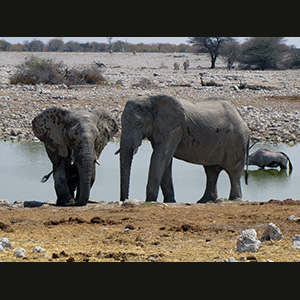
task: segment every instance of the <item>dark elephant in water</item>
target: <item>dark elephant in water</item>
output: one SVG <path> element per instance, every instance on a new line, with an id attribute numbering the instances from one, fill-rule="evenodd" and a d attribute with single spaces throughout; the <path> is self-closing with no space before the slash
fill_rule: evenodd
<path id="1" fill-rule="evenodd" d="M 258 150 L 250 155 L 249 156 L 249 165 L 255 165 L 263 169 L 266 167 L 276 168 L 279 167 L 282 169 L 287 169 L 287 163 L 289 166 L 290 173 L 292 172 L 293 168 L 291 161 L 287 154 L 286 154 L 282 152 L 273 152 L 266 149 L 258 149 Z"/>
<path id="2" fill-rule="evenodd" d="M 121 181 L 120 200 L 123 201 L 128 198 L 131 167 L 133 156 L 145 137 L 151 142 L 153 150 L 149 171 L 146 193 L 146 201 L 156 201 L 161 186 L 165 202 L 175 202 L 175 197 L 172 179 L 172 163 L 173 157 L 195 164 L 203 165 L 207 176 L 206 189 L 203 196 L 198 202 L 213 201 L 217 199 L 217 180 L 221 171 L 225 170 L 229 176 L 231 185 L 229 200 L 239 200 L 242 196 L 240 182 L 244 167 L 248 160 L 249 136 L 249 128 L 234 106 L 228 101 L 218 98 L 210 98 L 198 101 L 197 103 L 178 99 L 165 95 L 158 95 L 127 101 L 122 116 L 122 132 L 120 144 L 120 165 Z"/>
<path id="3" fill-rule="evenodd" d="M 32 124 L 32 129 L 35 134 L 45 145 L 47 154 L 53 165 L 53 171 L 42 179 L 44 183 L 53 172 L 55 185 L 55 189 L 57 196 L 57 205 L 74 205 L 79 206 L 86 205 L 88 201 L 91 188 L 95 179 L 95 164 L 105 146 L 118 130 L 118 126 L 116 122 L 108 111 L 102 108 L 96 109 L 91 112 L 85 111 L 73 111 L 56 107 L 52 107 L 45 110 L 33 119 Z M 76 197 L 73 197 L 76 189 Z"/>

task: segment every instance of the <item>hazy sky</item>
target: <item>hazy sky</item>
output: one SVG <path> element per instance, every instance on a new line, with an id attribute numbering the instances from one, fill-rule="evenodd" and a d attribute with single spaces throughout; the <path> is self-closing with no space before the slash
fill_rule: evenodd
<path id="1" fill-rule="evenodd" d="M 121 40 L 130 43 L 145 43 L 149 44 L 154 43 L 169 43 L 174 44 L 187 43 L 188 37 L 113 37 L 113 41 Z M 0 37 L 0 40 L 4 39 L 9 42 L 14 44 L 19 42 L 22 43 L 26 40 L 30 41 L 34 39 L 42 40 L 45 44 L 51 39 L 55 37 Z M 94 41 L 107 43 L 107 37 L 62 37 L 64 42 L 72 41 L 70 40 L 81 42 L 81 43 Z M 300 37 L 286 37 L 286 45 L 294 45 L 300 49 Z M 238 37 L 237 39 L 241 42 L 245 40 L 245 37 Z"/>

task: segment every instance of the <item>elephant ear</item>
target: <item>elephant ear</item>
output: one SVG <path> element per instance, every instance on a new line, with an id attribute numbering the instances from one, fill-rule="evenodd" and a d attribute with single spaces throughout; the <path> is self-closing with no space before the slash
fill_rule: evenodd
<path id="1" fill-rule="evenodd" d="M 56 107 L 52 107 L 45 110 L 33 119 L 32 124 L 32 128 L 35 135 L 45 144 L 46 148 L 52 152 L 58 153 L 59 156 L 64 157 L 68 157 L 68 150 L 65 138 L 65 123 L 64 118 L 69 114 L 68 110 Z"/>
<path id="2" fill-rule="evenodd" d="M 114 135 L 115 135 L 119 128 L 117 123 L 114 119 L 109 111 L 103 108 L 99 108 L 95 110 L 94 109 L 93 113 L 95 116 L 95 122 L 100 134 L 102 134 L 106 137 L 108 142 Z"/>
<path id="3" fill-rule="evenodd" d="M 153 108 L 153 131 L 152 135 L 153 135 L 154 142 L 158 144 L 162 142 L 173 130 L 182 125 L 185 119 L 185 114 L 184 109 L 179 101 L 172 97 L 164 95 L 152 96 L 151 100 Z"/>
<path id="4" fill-rule="evenodd" d="M 102 108 L 100 108 L 93 110 L 92 113 L 94 116 L 94 122 L 99 132 L 99 134 L 95 142 L 95 149 L 97 157 L 99 157 L 104 147 L 115 134 L 118 130 L 118 126 L 116 121 L 113 118 L 111 114 L 106 109 Z"/>

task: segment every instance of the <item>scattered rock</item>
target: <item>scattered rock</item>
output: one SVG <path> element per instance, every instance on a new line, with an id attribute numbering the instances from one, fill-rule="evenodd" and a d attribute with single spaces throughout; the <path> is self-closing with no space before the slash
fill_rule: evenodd
<path id="1" fill-rule="evenodd" d="M 286 221 L 291 222 L 291 221 L 298 222 L 300 221 L 300 217 L 296 217 L 295 215 L 291 215 L 287 217 Z"/>
<path id="2" fill-rule="evenodd" d="M 66 262 L 75 262 L 75 259 L 72 257 L 71 257 L 67 259 Z"/>
<path id="3" fill-rule="evenodd" d="M 295 235 L 292 239 L 292 247 L 298 249 L 300 249 L 300 235 Z"/>
<path id="4" fill-rule="evenodd" d="M 224 260 L 224 262 L 237 262 L 235 258 L 231 257 L 229 258 Z"/>
<path id="5" fill-rule="evenodd" d="M 122 201 L 121 207 L 134 207 L 142 204 L 144 202 L 139 200 L 133 199 L 126 199 L 123 203 Z"/>
<path id="6" fill-rule="evenodd" d="M 26 252 L 24 248 L 17 248 L 14 253 L 14 256 L 18 258 L 24 258 L 26 256 Z"/>
<path id="7" fill-rule="evenodd" d="M 257 238 L 257 234 L 255 230 L 256 229 L 248 229 L 241 232 L 237 242 L 237 246 L 236 251 L 241 252 L 256 252 L 259 248 L 261 244 L 261 243 Z"/>
<path id="8" fill-rule="evenodd" d="M 147 257 L 147 260 L 151 262 L 156 262 L 156 259 L 154 257 L 150 256 L 151 257 Z"/>
<path id="9" fill-rule="evenodd" d="M 45 251 L 45 249 L 40 246 L 36 246 L 35 248 L 34 246 L 33 253 L 39 253 Z"/>
<path id="10" fill-rule="evenodd" d="M 0 199 L 0 208 L 1 206 L 6 207 L 10 207 L 11 205 L 11 204 L 8 200 L 4 199 Z"/>
<path id="11" fill-rule="evenodd" d="M 127 228 L 131 230 L 134 230 L 135 228 L 136 227 L 132 224 L 128 224 L 125 226 L 125 230 Z"/>
<path id="12" fill-rule="evenodd" d="M 273 223 L 269 223 L 266 228 L 264 232 L 263 233 L 262 237 L 260 239 L 261 243 L 262 242 L 270 240 L 274 240 L 277 241 L 281 240 L 283 236 L 278 227 Z"/>
<path id="13" fill-rule="evenodd" d="M 0 239 L 0 245 L 4 248 L 8 248 L 5 250 L 9 250 L 13 249 L 13 247 L 9 240 L 7 239 L 9 238 L 3 237 L 4 238 Z"/>

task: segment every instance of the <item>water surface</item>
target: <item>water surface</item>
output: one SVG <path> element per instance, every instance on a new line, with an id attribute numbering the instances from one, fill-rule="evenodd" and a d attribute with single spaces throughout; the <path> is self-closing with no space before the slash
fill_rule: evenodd
<path id="1" fill-rule="evenodd" d="M 24 201 L 35 200 L 39 201 L 56 200 L 52 176 L 46 183 L 40 183 L 40 179 L 52 170 L 52 165 L 46 154 L 43 143 L 30 141 L 12 142 L 0 141 L 0 198 L 9 200 L 11 202 L 18 200 Z M 300 199 L 300 144 L 294 146 L 268 144 L 261 145 L 257 144 L 251 149 L 251 153 L 262 147 L 275 151 L 282 151 L 288 154 L 293 163 L 294 169 L 291 175 L 285 170 L 273 169 L 261 170 L 254 166 L 249 167 L 249 186 L 245 185 L 243 176 L 242 185 L 243 199 L 253 201 L 267 201 L 271 199 L 283 200 L 289 198 L 296 200 Z M 119 142 L 111 142 L 104 149 L 99 159 L 101 166 L 96 166 L 96 180 L 92 189 L 90 197 L 98 200 L 111 201 L 119 200 L 119 157 L 113 154 L 119 147 Z M 199 165 L 195 165 L 174 159 L 173 166 L 173 178 L 177 202 L 185 202 L 194 203 L 201 198 L 205 188 L 206 179 L 203 167 Z M 134 158 L 131 175 L 130 198 L 144 200 L 150 159 L 152 151 L 151 144 L 145 140 Z M 219 178 L 218 185 L 219 197 L 228 198 L 230 186 L 229 179 L 226 173 L 222 171 Z M 163 200 L 162 195 L 160 191 L 158 202 Z"/>

